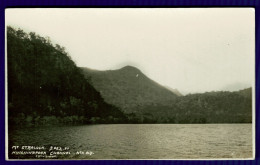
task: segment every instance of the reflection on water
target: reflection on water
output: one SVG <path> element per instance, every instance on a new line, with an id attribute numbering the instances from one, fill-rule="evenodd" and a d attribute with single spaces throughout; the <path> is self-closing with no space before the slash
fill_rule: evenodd
<path id="1" fill-rule="evenodd" d="M 74 159 L 192 159 L 201 158 L 205 159 L 216 158 L 252 158 L 252 124 L 164 124 L 110 124 L 108 125 L 96 125 L 74 126 L 55 127 L 31 128 L 16 130 L 9 130 L 9 154 L 10 158 L 18 158 L 20 157 L 14 157 L 10 154 L 11 150 L 10 147 L 15 145 L 20 146 L 26 145 L 27 146 L 54 146 L 69 147 L 70 155 L 61 155 L 55 158 Z M 93 155 L 87 154 L 76 154 L 77 151 L 88 152 L 93 152 Z M 21 158 L 31 158 L 24 156 L 20 156 Z"/>

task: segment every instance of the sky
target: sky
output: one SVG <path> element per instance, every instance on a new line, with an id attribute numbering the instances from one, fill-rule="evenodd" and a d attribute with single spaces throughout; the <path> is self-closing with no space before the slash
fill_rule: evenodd
<path id="1" fill-rule="evenodd" d="M 211 91 L 227 90 L 232 91 L 252 86 L 254 84 L 255 28 L 255 13 L 253 8 L 151 8 L 121 8 L 111 8 L 53 9 L 35 9 L 6 9 L 6 24 L 16 28 L 20 28 L 27 32 L 35 32 L 41 36 L 46 37 L 50 37 L 51 41 L 65 47 L 70 56 L 77 66 L 90 68 L 98 70 L 112 70 L 121 68 L 127 65 L 135 66 L 150 78 L 162 85 L 177 89 L 184 94 Z"/>

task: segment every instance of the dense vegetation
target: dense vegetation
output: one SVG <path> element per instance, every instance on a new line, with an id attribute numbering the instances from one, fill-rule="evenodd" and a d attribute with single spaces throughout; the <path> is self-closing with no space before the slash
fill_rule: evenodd
<path id="1" fill-rule="evenodd" d="M 127 114 L 130 121 L 134 123 L 248 123 L 252 122 L 252 89 L 250 88 L 236 92 L 208 92 L 200 94 L 192 94 L 185 96 L 180 96 L 178 97 L 153 81 L 147 77 L 136 68 L 128 66 L 118 70 L 102 71 L 93 70 L 86 68 L 82 68 L 86 77 L 90 79 L 95 88 L 99 91 L 106 101 L 119 107 Z"/>
<path id="2" fill-rule="evenodd" d="M 9 125 L 30 123 L 34 124 L 55 123 L 93 123 L 97 122 L 104 123 L 114 122 L 112 123 L 122 122 L 125 118 L 124 114 L 116 107 L 105 102 L 99 93 L 87 81 L 79 68 L 77 67 L 63 47 L 52 44 L 49 38 L 42 37 L 32 32 L 28 34 L 20 29 L 16 30 L 11 27 L 7 27 L 7 46 L 8 68 L 8 107 Z"/>
<path id="3" fill-rule="evenodd" d="M 139 116 L 139 120 L 152 123 L 201 123 L 248 123 L 252 122 L 252 109 L 251 88 L 250 88 L 236 92 L 209 92 L 201 94 L 191 94 L 186 96 L 180 97 L 168 104 L 162 105 L 144 107 L 138 112 L 143 112 Z M 245 93 L 250 97 L 248 97 L 242 94 Z M 159 108 L 162 111 L 158 111 Z"/>

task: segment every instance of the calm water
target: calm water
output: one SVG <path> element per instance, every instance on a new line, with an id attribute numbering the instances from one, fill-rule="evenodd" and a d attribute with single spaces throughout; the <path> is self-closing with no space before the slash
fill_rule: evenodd
<path id="1" fill-rule="evenodd" d="M 110 125 L 96 125 L 74 126 L 59 127 L 31 128 L 20 130 L 13 130 L 9 132 L 9 156 L 12 157 L 10 147 L 14 145 L 21 146 L 45 146 L 46 151 L 51 146 L 69 147 L 70 155 L 57 155 L 56 159 L 62 158 L 69 159 L 190 159 L 203 158 L 207 159 L 214 158 L 248 158 L 252 157 L 252 124 L 194 124 L 190 125 L 182 124 L 112 124 Z M 81 151 L 85 154 L 76 154 L 77 151 Z M 28 158 L 28 156 L 20 156 L 20 158 Z M 90 155 L 92 151 L 94 154 Z M 13 158 L 19 158 L 14 156 Z"/>

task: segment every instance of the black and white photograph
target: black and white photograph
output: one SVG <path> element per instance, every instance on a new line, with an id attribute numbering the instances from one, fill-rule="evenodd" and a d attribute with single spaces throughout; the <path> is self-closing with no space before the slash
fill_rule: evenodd
<path id="1" fill-rule="evenodd" d="M 6 62 L 6 159 L 11 160 L 134 160 L 226 160 L 243 159 L 252 160 L 255 156 L 255 14 L 254 8 L 22 8 L 10 8 L 5 10 Z"/>

